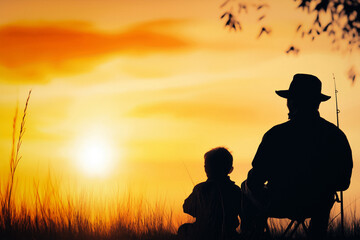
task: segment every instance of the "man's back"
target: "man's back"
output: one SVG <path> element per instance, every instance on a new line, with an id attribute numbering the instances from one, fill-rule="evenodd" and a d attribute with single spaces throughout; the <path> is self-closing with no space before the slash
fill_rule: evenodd
<path id="1" fill-rule="evenodd" d="M 317 112 L 310 115 L 299 116 L 285 123 L 275 126 L 266 133 L 253 161 L 253 169 L 249 172 L 248 179 L 248 187 L 253 190 L 260 189 L 265 181 L 268 181 L 267 187 L 270 195 L 271 203 L 275 209 L 283 211 L 289 211 L 285 208 L 293 209 L 296 205 L 299 212 L 303 208 L 314 207 L 333 197 L 336 190 L 346 190 L 350 183 L 352 164 L 351 150 L 345 135 L 334 125 L 320 117 Z"/>

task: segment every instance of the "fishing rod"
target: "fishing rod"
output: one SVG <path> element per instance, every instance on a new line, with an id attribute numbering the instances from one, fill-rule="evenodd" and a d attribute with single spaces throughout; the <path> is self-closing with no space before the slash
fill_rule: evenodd
<path id="1" fill-rule="evenodd" d="M 188 175 L 188 176 L 190 179 L 193 185 L 194 187 L 195 185 L 195 184 L 192 177 L 191 176 L 191 175 L 184 161 L 182 160 L 183 165 Z"/>
<path id="2" fill-rule="evenodd" d="M 336 200 L 339 202 L 340 202 L 340 206 L 341 224 L 341 230 L 343 237 L 344 235 L 344 213 L 343 196 L 343 191 L 340 191 L 340 199 Z M 335 91 L 335 95 L 336 109 L 336 113 L 337 127 L 340 128 L 339 125 L 339 115 L 340 111 L 338 107 L 338 103 L 337 96 L 338 91 L 336 87 L 336 85 L 335 76 L 333 72 L 333 76 Z"/>

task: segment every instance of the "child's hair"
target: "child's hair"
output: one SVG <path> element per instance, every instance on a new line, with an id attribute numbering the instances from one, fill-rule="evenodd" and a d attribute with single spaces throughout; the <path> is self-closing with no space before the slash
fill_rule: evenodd
<path id="1" fill-rule="evenodd" d="M 233 158 L 231 154 L 226 148 L 222 147 L 217 147 L 205 153 L 204 157 L 205 161 L 205 171 L 208 177 L 223 177 L 228 175 L 232 168 L 233 162 Z"/>

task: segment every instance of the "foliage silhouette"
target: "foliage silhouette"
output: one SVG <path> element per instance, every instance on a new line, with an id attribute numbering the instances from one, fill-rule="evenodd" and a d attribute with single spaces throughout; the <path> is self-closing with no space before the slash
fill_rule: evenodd
<path id="1" fill-rule="evenodd" d="M 346 51 L 351 52 L 355 49 L 360 50 L 360 0 L 295 0 L 298 4 L 297 8 L 309 14 L 314 14 L 314 18 L 311 25 L 307 26 L 305 23 L 301 23 L 296 27 L 295 31 L 300 34 L 302 38 L 308 37 L 312 40 L 314 40 L 321 35 L 326 35 L 338 50 L 341 44 L 346 46 Z M 259 12 L 258 22 L 259 20 L 260 29 L 257 38 L 263 37 L 264 33 L 268 34 L 272 31 L 270 27 L 263 24 L 263 21 L 266 17 L 266 9 L 270 7 L 270 1 L 261 1 L 257 4 L 249 4 L 242 0 L 225 0 L 220 7 L 225 9 L 220 19 L 225 19 L 225 26 L 236 31 L 242 31 L 242 26 L 238 18 L 241 14 L 247 14 L 249 8 L 253 8 Z M 354 66 L 350 66 L 348 73 L 348 78 L 354 82 L 357 74 Z M 299 53 L 299 48 L 293 45 L 291 45 L 285 52 L 288 54 L 292 53 L 296 55 Z"/>

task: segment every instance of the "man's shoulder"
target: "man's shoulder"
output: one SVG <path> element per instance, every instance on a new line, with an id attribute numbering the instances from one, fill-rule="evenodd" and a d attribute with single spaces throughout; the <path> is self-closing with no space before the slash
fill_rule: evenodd
<path id="1" fill-rule="evenodd" d="M 276 135 L 282 132 L 287 132 L 287 131 L 291 126 L 291 125 L 290 121 L 286 121 L 286 122 L 281 123 L 274 126 L 269 129 L 265 134 L 265 136 L 270 136 L 274 134 L 276 134 Z"/>
<path id="2" fill-rule="evenodd" d="M 320 118 L 320 123 L 324 129 L 327 133 L 332 135 L 344 137 L 346 138 L 346 136 L 344 132 L 338 127 L 334 124 L 330 122 L 323 118 Z"/>
<path id="3" fill-rule="evenodd" d="M 321 117 L 320 116 L 319 120 L 321 124 L 331 129 L 335 130 L 339 130 L 341 131 L 336 125 Z"/>
<path id="4" fill-rule="evenodd" d="M 338 127 L 334 124 L 327 120 L 321 117 L 319 117 L 319 121 L 321 125 L 322 123 L 322 125 L 327 127 L 330 128 L 334 129 L 338 129 Z"/>
<path id="5" fill-rule="evenodd" d="M 291 123 L 293 122 L 289 120 L 289 121 L 284 122 L 276 125 L 269 129 L 265 134 L 266 135 L 278 134 L 282 132 L 286 132 L 285 133 L 290 129 L 296 126 Z M 331 132 L 340 134 L 344 134 L 337 126 L 332 123 L 321 117 L 319 117 L 318 123 L 319 123 L 321 127 L 325 128 L 326 130 Z"/>

